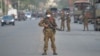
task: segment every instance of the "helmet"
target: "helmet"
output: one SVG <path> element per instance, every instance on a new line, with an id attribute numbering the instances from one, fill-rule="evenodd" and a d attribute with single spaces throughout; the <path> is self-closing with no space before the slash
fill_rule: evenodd
<path id="1" fill-rule="evenodd" d="M 51 11 L 48 9 L 46 12 L 46 14 L 51 14 Z"/>

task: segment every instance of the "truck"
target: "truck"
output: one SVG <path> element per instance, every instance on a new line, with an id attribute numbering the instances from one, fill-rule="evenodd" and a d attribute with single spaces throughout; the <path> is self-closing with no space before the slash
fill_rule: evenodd
<path id="1" fill-rule="evenodd" d="M 18 16 L 17 9 L 11 8 L 9 9 L 7 14 L 9 15 L 13 15 L 15 20 L 18 20 Z"/>
<path id="2" fill-rule="evenodd" d="M 74 19 L 74 23 L 78 23 L 79 21 L 81 24 L 83 19 L 79 18 L 82 16 L 83 16 L 85 11 L 88 10 L 88 11 L 91 15 L 91 3 L 88 1 L 75 1 L 74 4 L 73 11 Z"/>
<path id="3" fill-rule="evenodd" d="M 57 17 L 58 11 L 57 7 L 51 7 L 50 9 L 54 17 Z"/>
<path id="4" fill-rule="evenodd" d="M 99 31 L 100 29 L 100 0 L 94 0 L 94 2 L 93 6 L 95 7 L 94 12 L 95 16 L 93 17 L 95 18 L 94 21 L 94 29 L 95 31 Z"/>

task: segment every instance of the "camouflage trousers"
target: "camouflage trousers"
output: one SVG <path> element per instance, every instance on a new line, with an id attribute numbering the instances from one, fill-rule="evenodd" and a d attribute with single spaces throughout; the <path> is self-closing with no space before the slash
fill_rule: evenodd
<path id="1" fill-rule="evenodd" d="M 84 22 L 84 30 L 87 28 L 88 31 L 88 22 Z"/>
<path id="2" fill-rule="evenodd" d="M 70 21 L 71 20 L 67 21 L 67 31 L 70 31 Z"/>
<path id="3" fill-rule="evenodd" d="M 70 23 L 67 23 L 67 30 L 70 31 Z"/>
<path id="4" fill-rule="evenodd" d="M 61 24 L 60 29 L 63 30 L 65 29 L 65 21 L 61 21 Z"/>
<path id="5" fill-rule="evenodd" d="M 44 32 L 44 51 L 47 51 L 48 49 L 48 44 L 50 38 L 51 43 L 51 47 L 53 51 L 56 51 L 55 40 L 55 31 L 54 31 L 51 29 L 46 29 L 42 32 Z"/>

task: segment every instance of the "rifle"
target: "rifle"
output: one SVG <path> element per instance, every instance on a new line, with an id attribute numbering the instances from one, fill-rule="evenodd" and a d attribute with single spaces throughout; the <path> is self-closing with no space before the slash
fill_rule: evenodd
<path id="1" fill-rule="evenodd" d="M 48 25 L 51 29 L 61 31 L 61 29 L 55 27 L 55 25 L 51 23 L 48 19 L 45 19 L 46 23 L 47 25 L 48 23 Z"/>

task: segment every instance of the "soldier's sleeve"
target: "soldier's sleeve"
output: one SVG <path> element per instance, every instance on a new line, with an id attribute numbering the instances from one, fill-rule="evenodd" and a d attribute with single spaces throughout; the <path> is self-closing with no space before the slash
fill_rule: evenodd
<path id="1" fill-rule="evenodd" d="M 45 23 L 44 24 L 44 20 L 41 20 L 38 25 L 41 27 L 44 27 Z"/>

